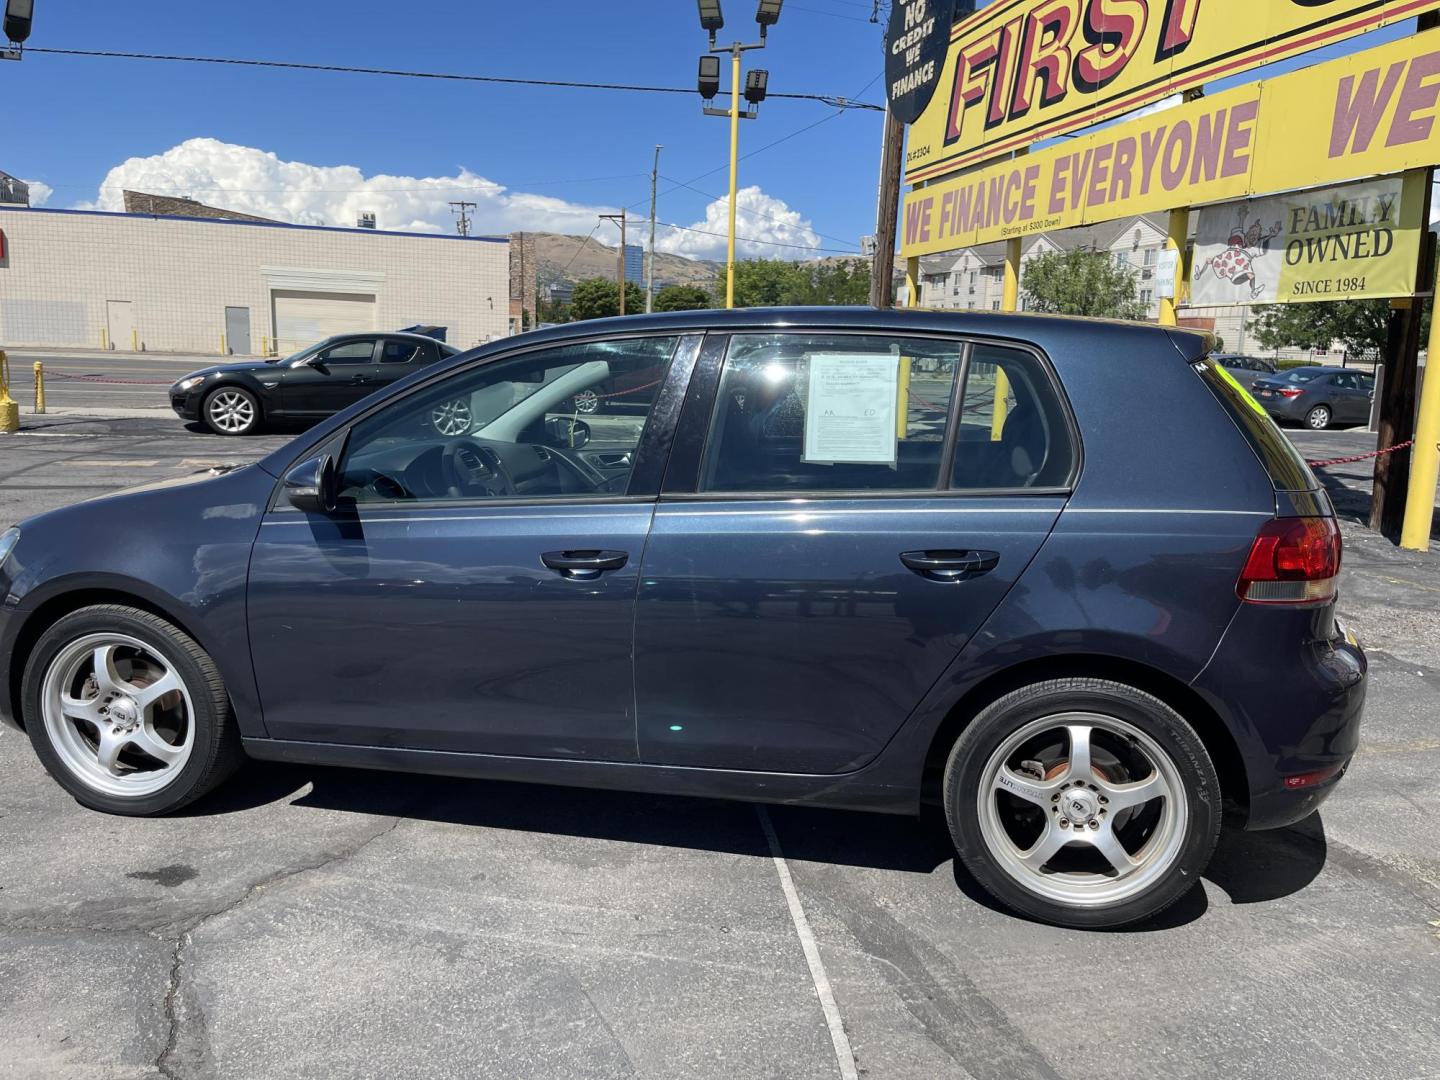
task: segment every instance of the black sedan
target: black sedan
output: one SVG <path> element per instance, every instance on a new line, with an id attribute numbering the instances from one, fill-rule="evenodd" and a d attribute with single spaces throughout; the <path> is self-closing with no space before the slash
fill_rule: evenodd
<path id="1" fill-rule="evenodd" d="M 335 335 L 289 356 L 211 366 L 192 372 L 172 385 L 169 392 L 172 407 L 182 419 L 201 421 L 219 435 L 243 435 L 257 432 L 268 420 L 323 418 L 341 410 L 423 366 L 458 354 L 461 350 L 425 335 L 404 332 L 374 332 Z"/>
<path id="2" fill-rule="evenodd" d="M 1324 430 L 1333 424 L 1363 424 L 1369 421 L 1375 385 L 1374 375 L 1356 371 L 1318 366 L 1294 368 L 1275 375 L 1256 379 L 1251 385 L 1251 394 L 1273 418 L 1301 423 L 1314 430 Z"/>

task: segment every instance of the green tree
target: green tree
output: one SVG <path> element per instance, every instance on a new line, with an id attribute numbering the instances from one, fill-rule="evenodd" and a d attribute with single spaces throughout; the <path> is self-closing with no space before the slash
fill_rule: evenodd
<path id="1" fill-rule="evenodd" d="M 616 281 L 606 278 L 592 278 L 576 283 L 570 305 L 570 316 L 577 321 L 615 316 L 619 314 L 619 294 Z M 635 283 L 626 281 L 625 286 L 626 313 L 631 314 L 643 312 L 645 304 L 644 292 Z"/>
<path id="2" fill-rule="evenodd" d="M 1342 301 L 1259 306 L 1249 326 L 1262 346 L 1272 350 L 1285 347 L 1328 349 L 1338 341 L 1350 355 L 1383 357 L 1387 345 L 1390 305 L 1389 300 L 1350 300 Z M 1422 342 L 1428 332 L 1430 314 L 1428 308 L 1422 319 Z"/>
<path id="3" fill-rule="evenodd" d="M 1147 307 L 1138 299 L 1135 272 L 1129 268 L 1117 265 L 1107 252 L 1076 248 L 1070 251 L 1038 254 L 1024 265 L 1022 283 L 1027 309 L 1040 312 L 1139 320 L 1147 317 Z"/>
<path id="4" fill-rule="evenodd" d="M 780 259 L 756 259 L 739 261 L 735 264 L 735 291 L 734 302 L 736 307 L 757 307 L 790 305 L 799 287 L 799 275 L 795 264 Z M 725 293 L 725 279 L 722 271 L 715 290 L 717 296 L 723 297 Z"/>
<path id="5" fill-rule="evenodd" d="M 779 259 L 754 259 L 737 262 L 735 274 L 735 307 L 754 307 L 804 305 L 848 305 L 868 303 L 870 280 L 870 264 L 864 259 L 853 259 L 795 262 Z M 724 296 L 725 286 L 723 275 L 716 285 L 716 296 Z"/>
<path id="6" fill-rule="evenodd" d="M 659 290 L 655 296 L 654 310 L 661 312 L 669 312 L 707 309 L 715 306 L 715 300 L 707 290 L 699 286 L 691 285 L 671 285 Z"/>

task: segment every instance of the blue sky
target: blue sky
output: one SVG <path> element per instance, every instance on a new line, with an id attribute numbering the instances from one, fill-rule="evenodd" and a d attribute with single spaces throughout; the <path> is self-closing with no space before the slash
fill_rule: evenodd
<path id="1" fill-rule="evenodd" d="M 597 211 L 628 205 L 638 216 L 648 210 L 648 173 L 654 144 L 663 143 L 661 219 L 703 231 L 667 235 L 671 250 L 713 258 L 724 242 L 702 232 L 723 226 L 727 126 L 723 120 L 700 116 L 698 97 L 511 87 L 365 76 L 31 54 L 21 63 L 0 65 L 0 94 L 7 103 L 0 135 L 0 169 L 51 188 L 46 205 L 118 207 L 120 184 L 301 220 L 349 225 L 357 209 L 377 209 L 383 226 L 450 229 L 447 198 L 478 200 L 480 230 L 539 228 L 586 233 Z M 641 0 L 392 4 L 369 0 L 254 0 L 241 4 L 96 0 L 38 0 L 31 46 L 210 55 L 528 77 L 691 86 L 703 41 L 692 0 Z M 741 213 L 741 235 L 804 247 L 749 246 L 748 254 L 802 256 L 809 247 L 854 251 L 860 234 L 872 232 L 881 121 L 877 112 L 837 111 L 819 103 L 774 100 L 742 128 L 742 152 L 780 141 L 743 162 Z M 771 70 L 771 89 L 882 99 L 881 26 L 869 23 L 870 0 L 790 0 L 765 52 L 747 54 L 746 63 Z M 724 0 L 730 31 L 753 35 L 753 0 Z M 1307 58 L 1307 62 L 1364 47 L 1406 31 L 1398 28 Z M 607 225 L 596 235 L 613 242 Z"/>

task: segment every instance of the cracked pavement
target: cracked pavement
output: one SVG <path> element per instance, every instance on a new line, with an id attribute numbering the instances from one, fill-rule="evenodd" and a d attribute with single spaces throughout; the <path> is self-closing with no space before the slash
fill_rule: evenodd
<path id="1" fill-rule="evenodd" d="M 0 734 L 0 1078 L 836 1077 L 840 1070 L 755 808 L 743 804 L 255 763 L 214 796 L 168 820 L 110 818 L 81 809 L 44 775 L 23 735 Z M 1102 935 L 1035 926 L 993 909 L 954 866 L 942 822 L 779 807 L 770 810 L 862 1077 L 909 1078 L 1393 1078 L 1440 1077 L 1440 850 L 1433 824 L 1440 812 L 1440 554 L 1413 555 L 1348 524 L 1341 615 L 1365 638 L 1373 669 L 1361 754 L 1322 814 L 1278 833 L 1226 832 L 1207 879 L 1155 926 Z M 183 471 L 185 459 L 255 456 L 271 442 L 200 437 L 165 419 L 54 420 L 48 431 L 75 436 L 0 443 L 0 524 L 130 478 L 73 461 L 151 459 L 146 475 Z M 1292 433 L 1310 457 L 1341 453 L 1368 440 L 1360 433 Z"/>

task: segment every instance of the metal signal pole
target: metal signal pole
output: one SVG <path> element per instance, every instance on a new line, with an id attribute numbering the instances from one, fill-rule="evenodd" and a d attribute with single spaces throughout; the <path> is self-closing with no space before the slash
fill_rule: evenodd
<path id="1" fill-rule="evenodd" d="M 654 271 L 657 201 L 658 163 L 662 146 L 657 144 L 655 148 L 654 163 L 652 170 L 651 183 L 649 247 L 646 282 L 646 314 L 653 312 L 654 290 Z"/>

